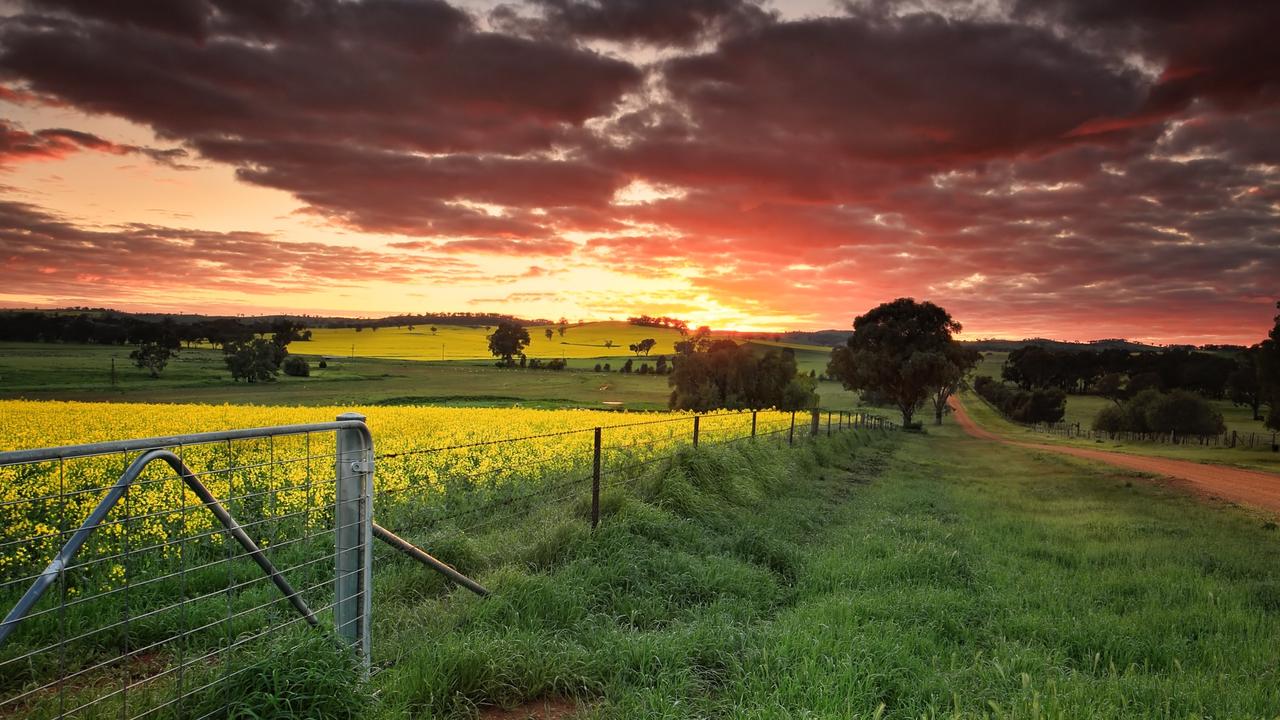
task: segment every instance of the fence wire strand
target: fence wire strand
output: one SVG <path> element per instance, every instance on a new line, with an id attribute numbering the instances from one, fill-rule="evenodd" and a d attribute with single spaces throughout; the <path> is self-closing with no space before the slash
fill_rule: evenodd
<path id="1" fill-rule="evenodd" d="M 0 468 L 39 493 L 0 502 L 0 512 L 58 517 L 0 535 L 0 561 L 30 548 L 27 561 L 0 564 L 0 602 L 11 606 L 21 592 L 50 572 L 43 562 L 78 535 L 91 510 L 117 489 L 116 477 L 148 450 L 169 449 L 190 474 L 138 472 L 74 557 L 57 567 L 50 591 L 0 643 L 0 715 L 68 717 L 103 707 L 123 719 L 166 715 L 231 684 L 249 668 L 235 665 L 241 650 L 308 620 L 289 604 L 296 598 L 341 634 L 369 621 L 356 614 L 340 626 L 338 588 L 354 577 L 358 588 L 341 602 L 362 602 L 369 592 L 359 570 L 336 572 L 334 548 L 340 537 L 366 526 L 374 506 L 410 537 L 439 532 L 493 533 L 524 517 L 589 517 L 595 528 L 599 492 L 636 484 L 692 445 L 714 447 L 754 441 L 796 444 L 812 435 L 810 416 L 727 411 L 611 424 L 589 428 L 367 454 L 376 463 L 374 489 L 354 523 L 341 523 L 333 495 L 346 459 L 329 438 L 313 443 L 315 431 L 299 429 L 219 440 L 181 441 L 155 448 L 99 452 L 89 447 L 78 454 L 14 463 L 0 458 Z M 866 415 L 838 413 L 822 419 L 818 435 L 868 426 Z M 212 516 L 223 507 L 252 545 L 246 546 Z M 280 591 L 258 561 L 267 560 L 281 578 L 294 580 L 292 596 Z M 193 495 L 192 482 L 215 489 L 212 502 Z M 356 550 L 368 558 L 375 552 L 400 554 L 389 548 L 367 547 L 362 539 Z M 519 452 L 536 447 L 575 448 L 550 454 Z M 205 717 L 220 716 L 225 707 L 210 710 Z"/>

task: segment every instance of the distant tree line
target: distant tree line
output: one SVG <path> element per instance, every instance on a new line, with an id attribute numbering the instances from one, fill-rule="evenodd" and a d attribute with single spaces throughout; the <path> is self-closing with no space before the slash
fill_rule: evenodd
<path id="1" fill-rule="evenodd" d="M 1188 346 L 1177 346 L 1161 351 L 1130 352 L 1116 347 L 1100 351 L 1057 351 L 1034 344 L 1010 352 L 1002 368 L 1002 377 L 1024 390 L 1056 388 L 1071 393 L 1092 393 L 1111 399 L 1117 407 L 1096 418 L 1097 429 L 1122 429 L 1134 432 L 1189 432 L 1186 427 L 1216 427 L 1211 406 L 1204 412 L 1185 393 L 1215 400 L 1228 399 L 1234 404 L 1250 408 L 1254 420 L 1264 420 L 1268 427 L 1280 430 L 1280 315 L 1276 316 L 1267 339 L 1250 347 L 1228 345 L 1204 346 L 1213 352 L 1199 351 Z M 1170 431 L 1168 423 L 1156 425 L 1138 418 L 1165 417 L 1174 412 L 1173 407 L 1192 418 Z M 1144 398 L 1135 405 L 1127 404 L 1140 396 Z"/>
<path id="2" fill-rule="evenodd" d="M 372 330 L 377 328 L 396 327 L 436 326 L 493 327 L 505 322 L 530 327 L 554 324 L 551 320 L 543 319 L 524 320 L 508 314 L 490 313 L 457 312 L 447 313 L 406 314 L 373 319 L 333 319 L 325 323 L 325 327 L 337 327 L 362 329 L 367 328 Z M 560 324 L 568 324 L 562 320 Z"/>
<path id="3" fill-rule="evenodd" d="M 312 333 L 299 322 L 282 318 L 257 318 L 203 317 L 184 322 L 176 322 L 172 316 L 146 317 L 112 313 L 67 313 L 23 312 L 0 313 L 0 341 L 97 344 L 106 345 L 140 345 L 144 343 L 177 344 L 172 347 L 204 342 L 220 347 L 230 341 L 238 341 L 259 335 L 274 334 L 284 328 L 292 328 L 295 340 L 309 341 Z"/>
<path id="4" fill-rule="evenodd" d="M 636 366 L 634 359 L 629 358 L 619 367 L 619 372 L 626 374 L 633 373 L 643 375 L 653 374 L 658 375 L 667 375 L 672 371 L 672 365 L 665 355 L 659 355 L 652 366 L 645 361 Z M 594 369 L 598 372 L 607 372 L 612 369 L 608 363 L 602 365 L 597 363 Z"/>
<path id="5" fill-rule="evenodd" d="M 687 334 L 689 326 L 687 321 L 681 320 L 676 318 L 661 316 L 656 317 L 647 315 L 641 315 L 636 317 L 629 317 L 627 322 L 635 326 L 669 328 L 677 330 L 682 335 Z"/>
<path id="6" fill-rule="evenodd" d="M 1127 378 L 1126 386 L 1132 395 L 1148 387 L 1167 391 L 1176 389 L 1192 391 L 1213 399 L 1223 399 L 1228 391 L 1228 378 L 1238 365 L 1234 357 L 1179 348 L 1159 352 L 1149 351 L 1133 353 L 1120 349 L 1110 349 L 1099 351 L 1057 351 L 1038 345 L 1029 345 L 1010 352 L 1002 369 L 1002 377 L 1026 390 L 1037 388 L 1059 388 L 1066 392 L 1080 394 L 1092 392 L 1107 375 Z M 1104 385 L 1114 382 L 1113 376 Z"/>

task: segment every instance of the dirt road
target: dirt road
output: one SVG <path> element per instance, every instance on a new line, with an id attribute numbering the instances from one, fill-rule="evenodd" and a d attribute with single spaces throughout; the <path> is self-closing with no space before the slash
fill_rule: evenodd
<path id="1" fill-rule="evenodd" d="M 1026 442 L 1008 439 L 982 428 L 973 421 L 958 398 L 952 397 L 950 401 L 957 422 L 970 436 L 1042 451 L 1059 453 L 1102 462 L 1125 468 L 1164 476 L 1174 479 L 1194 492 L 1280 513 L 1280 475 L 1276 474 L 1200 463 L 1052 444 Z"/>

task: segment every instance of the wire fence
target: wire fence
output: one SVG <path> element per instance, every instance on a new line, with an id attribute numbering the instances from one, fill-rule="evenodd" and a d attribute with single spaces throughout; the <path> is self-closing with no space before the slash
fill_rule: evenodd
<path id="1" fill-rule="evenodd" d="M 336 422 L 0 453 L 0 609 L 11 608 L 0 626 L 0 718 L 112 717 L 200 719 L 224 714 L 228 689 L 248 667 L 245 655 L 266 642 L 288 640 L 293 627 L 326 627 L 356 648 L 367 670 L 371 665 L 372 570 L 391 556 L 408 555 L 478 593 L 488 591 L 398 535 L 430 540 L 451 534 L 493 532 L 533 513 L 574 517 L 594 528 L 601 522 L 601 493 L 634 482 L 683 448 L 742 442 L 796 443 L 854 428 L 894 429 L 892 421 L 860 413 L 815 411 L 806 413 L 746 412 L 711 413 L 439 447 L 410 448 L 377 455 L 362 416 L 343 416 Z"/>
<path id="2" fill-rule="evenodd" d="M 1096 430 L 1082 427 L 1080 423 L 1040 423 L 1028 426 L 1035 432 L 1067 438 L 1099 441 L 1136 442 L 1174 445 L 1280 451 L 1280 435 L 1274 432 L 1240 432 L 1236 430 L 1229 430 L 1216 434 L 1197 434 L 1165 432 L 1161 433 Z"/>
<path id="3" fill-rule="evenodd" d="M 1252 450 L 1267 450 L 1280 453 L 1280 434 L 1273 432 L 1241 432 L 1233 429 L 1214 434 L 1201 434 L 1166 432 L 1140 432 L 1099 430 L 1083 427 L 1080 422 L 1026 423 L 1013 419 L 980 394 L 975 394 L 979 399 L 1006 421 L 1029 429 L 1038 433 L 1070 439 L 1079 439 L 1103 442 L 1143 443 Z"/>

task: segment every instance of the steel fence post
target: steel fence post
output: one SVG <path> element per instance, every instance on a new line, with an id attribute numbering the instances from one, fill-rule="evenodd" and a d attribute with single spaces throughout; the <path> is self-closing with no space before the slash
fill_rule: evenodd
<path id="1" fill-rule="evenodd" d="M 790 426 L 788 438 L 788 445 L 794 445 L 795 423 L 795 419 L 796 413 L 792 410 L 790 422 Z"/>
<path id="2" fill-rule="evenodd" d="M 757 417 L 758 411 L 754 410 L 752 412 L 751 435 L 752 438 L 756 437 L 757 433 Z"/>
<path id="3" fill-rule="evenodd" d="M 593 531 L 599 525 L 600 497 L 602 430 L 599 426 L 594 429 L 593 455 L 592 495 L 591 518 L 591 527 Z"/>
<path id="4" fill-rule="evenodd" d="M 371 659 L 371 610 L 373 449 L 364 432 L 356 428 L 344 428 L 336 431 L 336 470 L 335 537 L 336 575 L 334 609 L 335 626 L 339 637 L 356 646 L 367 674 Z M 338 421 L 365 421 L 365 416 L 357 413 L 345 413 L 337 417 Z"/>

